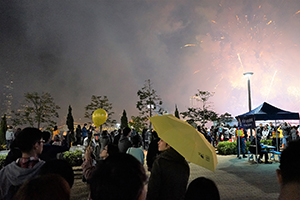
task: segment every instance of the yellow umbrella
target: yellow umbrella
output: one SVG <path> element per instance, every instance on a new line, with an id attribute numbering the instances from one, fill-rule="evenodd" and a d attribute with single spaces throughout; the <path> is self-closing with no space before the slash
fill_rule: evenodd
<path id="1" fill-rule="evenodd" d="M 214 172 L 217 164 L 217 158 L 214 147 L 208 142 L 204 136 L 193 127 L 186 122 L 179 119 L 172 115 L 163 115 L 161 116 L 157 116 L 149 118 L 153 126 L 155 131 L 158 133 L 159 137 L 167 143 L 183 156 L 188 161 L 208 169 Z"/>

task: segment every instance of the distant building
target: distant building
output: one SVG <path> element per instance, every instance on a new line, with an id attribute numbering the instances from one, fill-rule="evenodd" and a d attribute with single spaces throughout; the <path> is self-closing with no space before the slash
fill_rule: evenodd
<path id="1" fill-rule="evenodd" d="M 12 92 L 13 94 L 13 74 L 6 71 L 6 75 L 2 77 L 3 79 L 4 84 L 0 87 L 2 88 L 1 107 L 0 109 L 1 115 L 6 114 L 7 118 L 11 118 L 12 110 L 11 106 L 12 106 L 13 97 Z"/>

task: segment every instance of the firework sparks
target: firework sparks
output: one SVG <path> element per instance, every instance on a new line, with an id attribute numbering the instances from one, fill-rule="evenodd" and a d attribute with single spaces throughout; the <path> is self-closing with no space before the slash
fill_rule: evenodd
<path id="1" fill-rule="evenodd" d="M 202 50 L 211 56 L 211 70 L 210 74 L 216 74 L 210 78 L 210 82 L 215 82 L 214 90 L 223 88 L 225 83 L 230 83 L 232 92 L 235 92 L 246 87 L 242 74 L 246 71 L 253 71 L 255 75 L 253 78 L 253 96 L 257 91 L 257 97 L 252 98 L 259 101 L 268 100 L 279 100 L 278 94 L 287 92 L 288 84 L 295 83 L 297 79 L 290 80 L 286 77 L 287 71 L 280 72 L 281 76 L 276 76 L 282 68 L 287 68 L 291 71 L 295 70 L 292 60 L 294 61 L 298 60 L 296 51 L 300 51 L 297 37 L 292 38 L 290 32 L 283 28 L 282 17 L 282 13 L 286 13 L 281 6 L 273 5 L 271 6 L 267 3 L 252 3 L 246 4 L 252 9 L 244 9 L 243 4 L 236 5 L 228 1 L 229 2 L 222 2 L 217 13 L 213 17 L 209 13 L 207 20 L 211 25 L 205 34 L 196 37 L 200 47 L 198 51 Z M 289 23 L 293 22 L 296 27 L 300 23 L 292 16 L 300 14 L 300 10 L 296 12 L 291 12 L 288 18 Z M 292 91 L 298 94 L 297 89 L 290 89 L 289 95 L 292 95 Z M 276 92 L 272 91 L 276 88 Z"/>
<path id="2" fill-rule="evenodd" d="M 194 47 L 198 45 L 195 44 L 187 44 L 182 47 Z"/>
<path id="3" fill-rule="evenodd" d="M 271 91 L 272 85 L 274 81 L 275 77 L 277 73 L 277 70 L 276 70 L 273 75 L 269 88 L 267 96 L 265 101 L 267 101 L 270 93 Z"/>
<path id="4" fill-rule="evenodd" d="M 299 11 L 298 11 L 293 15 L 296 15 L 300 13 L 300 9 Z"/>

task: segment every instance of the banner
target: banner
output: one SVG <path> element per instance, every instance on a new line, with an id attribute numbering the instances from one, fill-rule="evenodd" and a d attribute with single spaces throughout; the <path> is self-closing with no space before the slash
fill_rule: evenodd
<path id="1" fill-rule="evenodd" d="M 247 115 L 249 116 L 237 117 L 236 118 L 238 121 L 238 127 L 241 128 L 246 129 L 250 129 L 248 128 L 254 129 L 256 128 L 255 121 L 255 116 L 253 115 Z"/>

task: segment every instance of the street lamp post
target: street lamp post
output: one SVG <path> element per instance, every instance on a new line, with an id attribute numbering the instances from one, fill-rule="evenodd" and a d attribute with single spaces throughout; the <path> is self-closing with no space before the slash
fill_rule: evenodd
<path id="1" fill-rule="evenodd" d="M 250 82 L 250 78 L 253 74 L 253 72 L 247 72 L 242 75 L 249 77 L 248 78 L 248 98 L 249 112 L 252 110 L 251 105 L 251 97 Z M 252 128 L 250 128 L 250 138 L 252 138 Z"/>
<path id="2" fill-rule="evenodd" d="M 249 111 L 253 110 L 251 108 L 251 97 L 250 82 L 250 78 L 253 74 L 253 72 L 249 72 L 242 74 L 248 77 L 248 97 Z"/>

